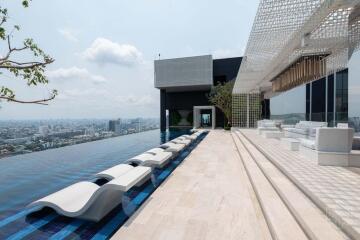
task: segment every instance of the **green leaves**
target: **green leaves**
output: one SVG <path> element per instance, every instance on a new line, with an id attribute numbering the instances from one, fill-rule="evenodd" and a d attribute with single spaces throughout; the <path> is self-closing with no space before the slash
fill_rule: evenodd
<path id="1" fill-rule="evenodd" d="M 13 29 L 7 29 L 4 25 L 8 18 L 8 10 L 0 7 L 0 37 L 7 46 L 1 49 L 8 49 L 7 54 L 0 54 L 0 75 L 5 71 L 9 71 L 14 77 L 24 79 L 28 86 L 36 86 L 40 84 L 47 84 L 48 80 L 45 74 L 45 69 L 47 65 L 55 61 L 48 55 L 30 38 L 26 38 L 23 42 L 23 46 L 19 47 L 12 47 L 11 41 L 13 36 L 7 32 L 13 32 L 14 29 L 18 31 L 20 30 L 20 26 L 14 24 Z M 15 98 L 15 91 L 5 86 L 0 87 L 0 99 L 7 99 L 5 100 L 21 103 L 25 103 L 46 104 L 45 102 L 52 100 L 57 95 L 57 91 L 54 89 L 50 98 L 32 101 L 22 101 Z M 12 56 L 15 51 L 18 55 L 24 52 L 24 56 L 29 56 L 29 51 L 32 56 L 30 60 L 18 62 L 19 56 L 14 60 Z M 31 0 L 23 0 L 21 4 L 25 7 L 28 7 Z"/>
<path id="2" fill-rule="evenodd" d="M 5 96 L 10 98 L 14 98 L 15 96 L 14 92 L 10 89 L 6 87 L 2 86 L 0 89 L 0 94 L 1 96 Z"/>
<path id="3" fill-rule="evenodd" d="M 32 0 L 23 0 L 22 3 L 23 6 L 25 7 L 29 7 L 29 2 Z"/>
<path id="4" fill-rule="evenodd" d="M 231 124 L 232 112 L 232 92 L 234 84 L 234 83 L 235 82 L 231 81 L 224 84 L 219 84 L 213 87 L 212 88 L 210 93 L 208 97 L 210 103 L 214 105 L 220 109 L 224 114 L 228 120 L 228 123 Z"/>

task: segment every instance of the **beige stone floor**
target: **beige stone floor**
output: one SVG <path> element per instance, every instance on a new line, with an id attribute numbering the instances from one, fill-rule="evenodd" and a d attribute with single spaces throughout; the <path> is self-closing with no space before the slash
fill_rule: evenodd
<path id="1" fill-rule="evenodd" d="M 360 179 L 359 170 L 354 168 L 349 168 L 330 166 L 318 166 L 316 158 L 304 154 L 303 149 L 300 151 L 291 151 L 284 149 L 281 143 L 278 139 L 267 139 L 257 134 L 256 130 L 246 129 L 241 129 L 240 132 L 244 134 L 249 140 L 265 153 L 278 168 L 289 177 L 291 178 L 293 182 L 317 203 L 327 215 L 331 217 L 335 223 L 343 229 L 347 234 L 355 239 L 360 239 Z"/>
<path id="2" fill-rule="evenodd" d="M 145 203 L 115 234 L 112 239 L 156 239 L 173 240 L 182 239 L 186 240 L 197 239 L 237 239 L 252 240 L 271 239 L 269 231 L 250 183 L 240 159 L 230 133 L 220 130 L 213 130 L 208 135 L 172 174 L 152 195 Z"/>

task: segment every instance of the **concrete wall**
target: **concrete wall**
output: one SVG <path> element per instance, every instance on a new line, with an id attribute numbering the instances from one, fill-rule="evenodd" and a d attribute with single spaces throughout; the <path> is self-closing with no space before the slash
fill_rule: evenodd
<path id="1" fill-rule="evenodd" d="M 155 87 L 158 88 L 186 87 L 201 86 L 212 86 L 213 82 L 213 61 L 211 55 L 205 55 L 207 56 L 202 56 L 182 58 L 163 60 L 155 60 Z"/>

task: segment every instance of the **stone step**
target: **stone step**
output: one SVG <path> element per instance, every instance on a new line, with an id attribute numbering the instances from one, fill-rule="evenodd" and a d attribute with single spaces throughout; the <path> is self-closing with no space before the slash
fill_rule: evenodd
<path id="1" fill-rule="evenodd" d="M 329 239 L 334 240 L 343 240 L 348 238 L 313 202 L 274 165 L 240 132 L 236 132 L 236 136 L 243 144 L 245 148 L 252 157 L 258 166 L 269 181 L 280 197 L 297 221 L 305 233 L 310 239 L 315 240 Z"/>
<path id="2" fill-rule="evenodd" d="M 235 133 L 232 133 L 234 141 L 238 149 L 238 152 L 242 160 L 249 178 L 251 182 L 265 217 L 273 239 L 284 240 L 302 240 L 309 239 L 288 209 L 269 181 L 265 176 L 245 147 Z"/>

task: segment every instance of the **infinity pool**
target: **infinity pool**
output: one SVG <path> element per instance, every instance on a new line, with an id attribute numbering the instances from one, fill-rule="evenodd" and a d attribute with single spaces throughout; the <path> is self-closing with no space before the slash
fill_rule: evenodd
<path id="1" fill-rule="evenodd" d="M 186 133 L 188 131 L 174 131 L 161 134 L 159 130 L 145 132 L 108 139 L 40 152 L 0 159 L 0 239 L 50 239 L 106 239 L 110 237 L 156 188 L 181 162 L 191 151 L 195 147 L 196 143 L 191 146 L 181 154 L 164 169 L 154 171 L 152 181 L 140 188 L 134 188 L 124 196 L 122 206 L 120 205 L 99 223 L 94 223 L 62 217 L 51 211 L 42 211 L 28 216 L 28 212 L 24 207 L 31 202 L 65 187 L 79 181 L 92 179 L 93 174 L 123 162 L 132 157 L 171 139 Z"/>

